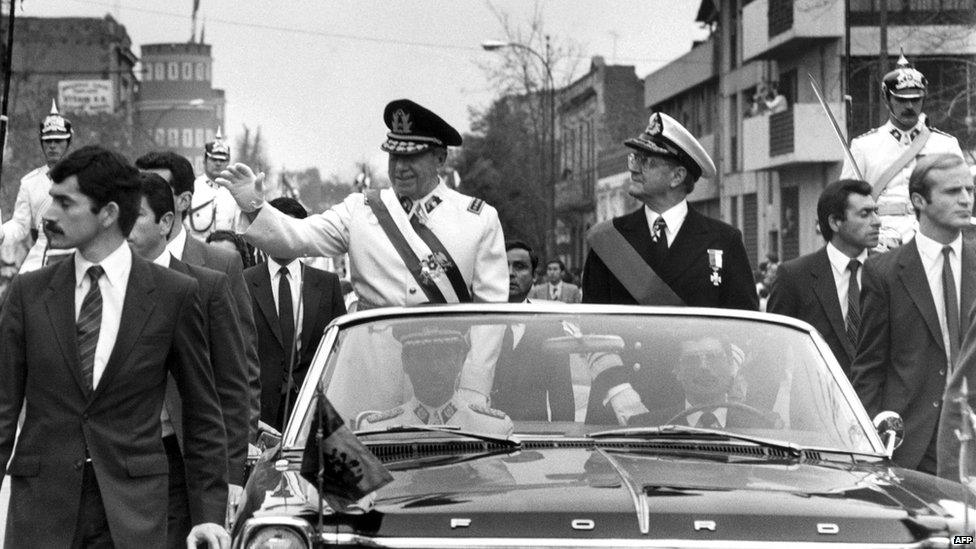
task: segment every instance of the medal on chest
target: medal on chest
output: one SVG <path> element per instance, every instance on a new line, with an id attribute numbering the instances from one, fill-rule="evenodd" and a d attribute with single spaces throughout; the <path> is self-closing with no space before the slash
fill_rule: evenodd
<path id="1" fill-rule="evenodd" d="M 709 267 L 711 271 L 710 280 L 713 285 L 717 287 L 722 283 L 721 271 L 723 266 L 723 250 L 719 249 L 707 249 L 707 251 L 709 262 Z"/>

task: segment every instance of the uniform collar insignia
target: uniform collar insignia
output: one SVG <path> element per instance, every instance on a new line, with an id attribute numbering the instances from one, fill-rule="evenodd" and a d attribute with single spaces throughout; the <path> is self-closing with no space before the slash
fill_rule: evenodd
<path id="1" fill-rule="evenodd" d="M 425 202 L 424 207 L 427 213 L 429 213 L 444 201 L 437 195 L 433 195 Z"/>
<path id="2" fill-rule="evenodd" d="M 456 413 L 457 409 L 452 402 L 449 402 L 441 409 L 440 414 L 445 424 L 449 421 L 452 416 Z"/>
<path id="3" fill-rule="evenodd" d="M 410 214 L 413 207 L 413 200 L 408 197 L 398 197 L 399 202 L 405 213 Z"/>
<path id="4" fill-rule="evenodd" d="M 412 122 L 409 113 L 402 109 L 398 109 L 393 114 L 391 124 L 391 128 L 393 132 L 401 134 L 409 134 L 412 128 Z"/>
<path id="5" fill-rule="evenodd" d="M 896 128 L 891 128 L 890 133 L 896 140 L 900 142 L 901 141 L 902 133 Z"/>
<path id="6" fill-rule="evenodd" d="M 917 128 L 912 129 L 910 133 L 909 134 L 909 139 L 913 141 L 921 132 L 920 128 L 915 127 Z"/>
<path id="7" fill-rule="evenodd" d="M 418 403 L 414 409 L 414 413 L 424 424 L 428 424 L 431 416 L 430 412 L 422 404 Z"/>

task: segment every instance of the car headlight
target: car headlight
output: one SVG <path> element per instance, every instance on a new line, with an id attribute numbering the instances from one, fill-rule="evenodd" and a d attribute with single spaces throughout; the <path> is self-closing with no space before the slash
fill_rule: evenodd
<path id="1" fill-rule="evenodd" d="M 308 545 L 304 537 L 296 531 L 288 527 L 276 526 L 271 526 L 260 529 L 246 545 L 246 549 L 308 549 Z"/>

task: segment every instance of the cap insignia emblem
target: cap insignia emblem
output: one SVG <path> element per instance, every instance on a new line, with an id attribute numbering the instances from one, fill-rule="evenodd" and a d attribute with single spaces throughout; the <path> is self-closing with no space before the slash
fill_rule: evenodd
<path id="1" fill-rule="evenodd" d="M 391 126 L 392 131 L 401 134 L 409 134 L 412 128 L 412 122 L 409 114 L 402 109 L 398 109 L 393 113 Z"/>
<path id="2" fill-rule="evenodd" d="M 659 113 L 655 113 L 650 117 L 649 124 L 644 132 L 653 137 L 661 134 L 663 130 L 661 121 Z"/>
<path id="3" fill-rule="evenodd" d="M 918 70 L 911 68 L 908 68 L 899 70 L 895 86 L 895 89 L 900 90 L 910 88 L 917 88 L 924 89 L 923 76 Z"/>

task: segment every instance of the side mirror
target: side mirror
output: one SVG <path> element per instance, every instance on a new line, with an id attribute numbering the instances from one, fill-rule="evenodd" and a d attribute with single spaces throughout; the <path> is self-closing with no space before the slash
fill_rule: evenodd
<path id="1" fill-rule="evenodd" d="M 894 450 L 900 446 L 904 439 L 904 422 L 900 415 L 892 411 L 883 411 L 876 415 L 873 421 L 875 428 L 885 445 L 886 451 L 889 458 L 892 456 Z"/>

